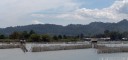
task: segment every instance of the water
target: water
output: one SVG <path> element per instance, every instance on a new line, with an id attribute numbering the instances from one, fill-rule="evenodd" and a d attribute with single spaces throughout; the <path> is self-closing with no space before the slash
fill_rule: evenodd
<path id="1" fill-rule="evenodd" d="M 0 60 L 128 60 L 128 53 L 120 53 L 106 54 L 98 54 L 96 53 L 96 49 L 85 49 L 71 50 L 54 51 L 42 52 L 38 52 L 34 53 L 30 52 L 25 53 L 21 51 L 23 50 L 17 49 L 5 49 L 3 50 L 4 49 L 0 50 Z"/>
<path id="2" fill-rule="evenodd" d="M 17 49 L 0 49 L 0 60 L 128 60 L 128 53 L 120 53 L 104 54 L 97 54 L 97 50 L 95 49 L 91 49 L 93 48 L 89 49 L 85 49 L 69 50 L 54 51 L 40 52 L 29 52 L 25 53 L 19 48 L 15 48 Z M 29 50 L 32 48 L 30 47 L 36 44 L 28 44 L 26 45 L 28 50 Z M 123 45 L 114 44 L 110 44 L 112 45 L 107 44 L 107 46 L 121 46 Z M 50 45 L 48 44 L 44 44 L 42 45 L 48 46 Z M 51 45 L 57 45 L 55 44 L 49 44 Z M 62 44 L 60 45 L 64 45 L 66 44 Z M 71 44 L 70 44 L 68 45 L 73 45 Z M 126 45 L 128 45 L 127 43 Z"/>

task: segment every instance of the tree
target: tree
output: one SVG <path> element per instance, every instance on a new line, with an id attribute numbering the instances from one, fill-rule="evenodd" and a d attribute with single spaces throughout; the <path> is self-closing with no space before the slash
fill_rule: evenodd
<path id="1" fill-rule="evenodd" d="M 109 30 L 105 30 L 104 33 L 105 37 L 109 37 L 110 31 Z"/>
<path id="2" fill-rule="evenodd" d="M 21 34 L 21 39 L 28 39 L 29 37 L 29 33 L 27 31 L 23 31 Z"/>
<path id="3" fill-rule="evenodd" d="M 46 42 L 50 42 L 51 40 L 51 36 L 50 36 L 46 34 L 45 34 L 41 36 L 42 41 Z"/>
<path id="4" fill-rule="evenodd" d="M 123 37 L 128 38 L 128 32 L 123 32 L 122 35 L 123 33 Z"/>
<path id="5" fill-rule="evenodd" d="M 30 30 L 29 34 L 31 35 L 36 33 L 35 32 L 34 30 Z"/>
<path id="6" fill-rule="evenodd" d="M 77 38 L 79 39 L 81 37 L 78 35 L 74 37 Z"/>
<path id="7" fill-rule="evenodd" d="M 95 38 L 105 38 L 105 34 L 95 34 L 97 35 L 93 36 Z"/>
<path id="8" fill-rule="evenodd" d="M 63 39 L 67 39 L 67 36 L 65 35 L 63 35 Z"/>
<path id="9" fill-rule="evenodd" d="M 121 40 L 123 37 L 124 36 L 120 33 L 115 31 L 111 32 L 110 31 L 110 36 L 111 40 Z"/>
<path id="10" fill-rule="evenodd" d="M 58 37 L 55 35 L 54 37 L 53 35 L 53 40 L 58 41 Z"/>
<path id="11" fill-rule="evenodd" d="M 9 36 L 10 39 L 19 39 L 20 37 L 20 33 L 15 31 L 16 32 L 14 32 L 10 35 Z"/>
<path id="12" fill-rule="evenodd" d="M 0 39 L 5 39 L 5 36 L 4 35 L 0 35 Z"/>
<path id="13" fill-rule="evenodd" d="M 58 39 L 61 39 L 64 38 L 60 35 L 58 35 Z"/>
<path id="14" fill-rule="evenodd" d="M 35 42 L 40 42 L 40 35 L 36 34 L 32 34 L 30 37 L 30 41 Z"/>
<path id="15" fill-rule="evenodd" d="M 80 34 L 80 39 L 83 39 L 84 38 L 84 34 Z"/>

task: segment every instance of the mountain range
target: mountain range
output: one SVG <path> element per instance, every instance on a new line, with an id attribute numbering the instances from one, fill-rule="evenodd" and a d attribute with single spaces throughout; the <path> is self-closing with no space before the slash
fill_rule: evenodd
<path id="1" fill-rule="evenodd" d="M 102 33 L 106 30 L 114 31 L 118 31 L 123 32 L 128 31 L 128 20 L 126 19 L 121 20 L 120 22 L 114 23 L 109 23 L 97 22 L 93 22 L 89 24 L 85 25 L 77 24 L 70 24 L 66 26 L 59 25 L 53 24 L 35 24 L 23 26 L 8 27 L 6 28 L 0 28 L 0 33 L 3 34 L 8 35 L 15 31 L 21 32 L 22 31 L 27 31 L 34 30 L 36 33 L 41 34 L 45 34 L 60 35 L 77 35 L 81 34 L 88 35 L 92 35 Z"/>

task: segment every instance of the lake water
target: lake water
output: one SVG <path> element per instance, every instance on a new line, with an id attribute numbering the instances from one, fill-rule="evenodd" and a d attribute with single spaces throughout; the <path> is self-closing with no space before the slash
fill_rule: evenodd
<path id="1" fill-rule="evenodd" d="M 23 50 L 19 49 L 0 49 L 0 60 L 128 60 L 128 53 L 120 53 L 106 54 L 98 54 L 96 53 L 96 49 L 85 49 L 71 50 L 54 51 L 42 52 L 38 52 L 34 53 L 30 52 L 25 53 L 21 51 Z"/>
<path id="2" fill-rule="evenodd" d="M 0 60 L 128 60 L 128 53 L 120 53 L 104 54 L 97 54 L 97 50 L 92 48 L 90 49 L 85 49 L 69 50 L 54 51 L 40 52 L 29 52 L 25 53 L 19 48 L 15 48 L 17 49 L 0 49 Z M 42 46 L 58 45 L 62 45 L 66 46 L 70 45 L 74 45 L 75 44 L 37 44 Z M 128 44 L 104 44 L 107 46 L 112 46 L 110 47 L 117 46 L 128 46 Z M 28 44 L 26 45 L 28 50 L 32 49 L 31 48 L 31 46 L 38 45 L 36 44 Z"/>

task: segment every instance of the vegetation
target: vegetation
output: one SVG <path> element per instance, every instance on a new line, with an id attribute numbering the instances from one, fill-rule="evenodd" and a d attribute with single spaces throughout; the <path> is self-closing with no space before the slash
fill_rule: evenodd
<path id="1" fill-rule="evenodd" d="M 76 36 L 72 36 L 62 35 L 56 35 L 42 34 L 37 34 L 35 31 L 31 30 L 29 32 L 25 31 L 21 32 L 14 31 L 13 33 L 8 36 L 6 35 L 0 34 L 0 42 L 13 42 L 11 41 L 15 42 L 14 41 L 16 42 L 22 39 L 24 39 L 28 41 L 29 42 L 71 42 L 72 41 L 73 42 L 80 41 L 80 37 Z"/>
<path id="2" fill-rule="evenodd" d="M 41 41 L 40 40 L 40 35 L 36 34 L 31 34 L 30 37 L 30 41 L 37 42 Z"/>
<path id="3" fill-rule="evenodd" d="M 128 40 L 128 32 L 124 32 L 122 33 L 118 31 L 113 31 L 105 30 L 103 34 L 97 34 L 91 37 L 100 38 L 105 38 L 110 37 L 110 40 L 115 40 L 113 41 L 118 40 L 123 40 L 123 38 L 126 38 L 124 40 Z"/>
<path id="4" fill-rule="evenodd" d="M 82 41 L 83 38 L 91 38 L 89 37 L 96 38 L 103 38 L 110 37 L 112 41 L 113 40 L 122 40 L 122 38 L 127 38 L 124 40 L 128 40 L 128 26 L 127 28 L 128 21 L 125 19 L 117 23 L 107 23 L 97 22 L 93 22 L 88 25 L 74 25 L 72 24 L 65 26 L 50 24 L 45 24 L 43 25 L 39 24 L 35 25 L 21 26 L 13 27 L 9 27 L 1 29 L 0 30 L 0 41 L 9 41 L 7 40 L 13 41 L 17 40 L 24 39 L 30 42 L 71 42 Z"/>
<path id="5" fill-rule="evenodd" d="M 15 31 L 20 32 L 27 31 L 28 34 L 31 30 L 31 34 L 35 33 L 40 34 L 47 34 L 47 33 L 51 35 L 58 35 L 56 36 L 60 35 L 73 36 L 74 36 L 82 34 L 89 36 L 91 35 L 103 33 L 105 29 L 106 31 L 107 29 L 111 31 L 116 31 L 123 32 L 127 31 L 128 33 L 128 21 L 125 19 L 117 23 L 109 23 L 97 22 L 93 22 L 87 25 L 76 24 L 72 24 L 65 26 L 58 25 L 52 24 L 34 24 L 36 25 L 32 24 L 34 25 L 19 26 L 14 27 L 0 28 L 0 33 L 6 35 L 10 35 Z"/>
<path id="6" fill-rule="evenodd" d="M 114 41 L 121 40 L 128 40 L 128 32 L 124 32 L 114 31 L 105 30 L 103 34 L 99 34 L 91 35 L 92 36 L 88 35 L 88 37 L 86 34 L 86 36 L 83 34 L 81 34 L 73 36 L 61 35 L 57 35 L 43 34 L 37 34 L 35 31 L 31 30 L 29 32 L 25 31 L 21 32 L 14 31 L 13 33 L 8 36 L 6 35 L 0 34 L 0 41 L 3 42 L 8 42 L 6 41 L 10 42 L 13 41 L 17 41 L 21 39 L 25 39 L 26 40 L 29 42 L 73 42 L 82 41 L 84 37 L 85 38 L 91 38 L 89 37 L 94 38 L 105 38 L 109 37 L 112 39 L 109 39 Z M 126 39 L 123 39 L 124 38 Z"/>

